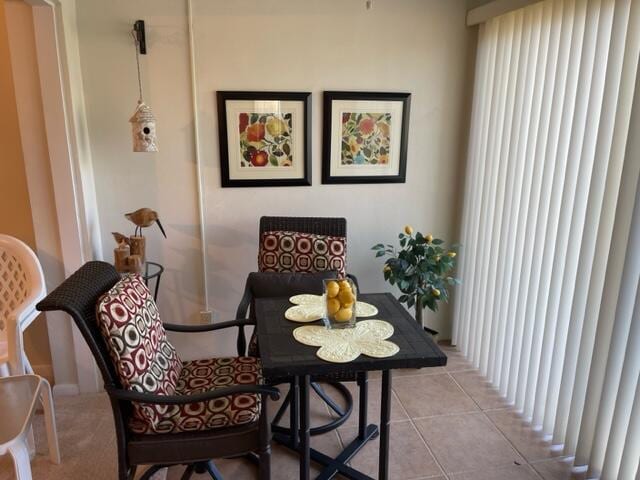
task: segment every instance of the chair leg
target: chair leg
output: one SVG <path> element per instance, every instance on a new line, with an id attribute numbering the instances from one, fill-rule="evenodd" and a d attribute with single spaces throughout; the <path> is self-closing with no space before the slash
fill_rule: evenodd
<path id="1" fill-rule="evenodd" d="M 260 461 L 259 466 L 259 480 L 270 480 L 271 476 L 270 477 L 271 469 L 271 449 L 269 445 L 266 450 L 261 452 L 259 456 Z"/>
<path id="2" fill-rule="evenodd" d="M 47 380 L 43 379 L 41 381 L 41 401 L 44 409 L 44 413 L 49 451 L 50 459 L 53 464 L 60 464 L 61 458 L 56 427 L 54 409 L 51 388 Z"/>
<path id="3" fill-rule="evenodd" d="M 223 479 L 222 475 L 218 469 L 215 465 L 213 461 L 209 460 L 205 465 L 206 470 L 212 478 L 214 480 L 223 480 Z"/>
<path id="4" fill-rule="evenodd" d="M 16 443 L 9 448 L 10 453 L 13 459 L 16 480 L 32 480 L 31 471 L 29 451 L 26 441 L 22 441 Z"/>
<path id="5" fill-rule="evenodd" d="M 193 464 L 189 464 L 191 465 L 188 465 L 183 474 L 181 477 L 181 480 L 190 480 L 191 477 L 195 469 L 195 465 Z"/>

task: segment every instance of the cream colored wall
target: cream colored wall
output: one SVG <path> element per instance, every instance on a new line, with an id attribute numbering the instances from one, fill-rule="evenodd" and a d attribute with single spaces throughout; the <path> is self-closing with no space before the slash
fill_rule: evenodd
<path id="1" fill-rule="evenodd" d="M 357 275 L 365 292 L 389 290 L 381 275 L 381 262 L 374 259 L 369 248 L 377 242 L 394 242 L 405 223 L 455 241 L 459 219 L 459 194 L 466 138 L 470 31 L 465 28 L 466 1 L 462 0 L 376 0 L 371 11 L 364 10 L 364 1 L 245 0 L 233 2 L 193 0 L 197 96 L 206 213 L 207 265 L 210 304 L 225 318 L 232 318 L 241 295 L 246 274 L 255 269 L 260 215 L 318 215 L 347 217 L 349 232 L 348 270 Z M 121 214 L 144 205 L 158 209 L 170 239 L 164 241 L 154 230 L 149 231 L 150 256 L 166 265 L 159 305 L 167 321 L 193 320 L 203 304 L 193 121 L 186 9 L 186 1 L 166 0 L 112 1 L 84 0 L 77 5 L 81 60 L 105 256 L 110 259 L 110 230 L 132 231 Z M 313 187 L 220 189 L 215 91 L 220 90 L 283 90 L 313 92 L 312 135 Z M 407 182 L 399 185 L 321 185 L 321 91 L 332 89 L 375 91 L 407 91 L 412 93 Z M 134 53 L 129 33 L 132 23 L 140 17 L 147 23 L 149 54 L 142 59 L 146 99 L 158 117 L 159 154 L 132 154 L 128 120 L 137 99 Z M 450 329 L 450 309 L 444 308 L 438 315 L 428 315 L 429 322 L 448 336 Z M 228 338 L 210 342 L 218 352 L 234 350 Z"/>
<path id="2" fill-rule="evenodd" d="M 11 141 L 23 145 L 18 154 L 3 156 L 2 169 L 2 178 L 11 183 L 5 188 L 0 188 L 0 203 L 11 209 L 10 215 L 2 216 L 0 231 L 13 234 L 24 240 L 36 251 L 45 271 L 55 270 L 59 257 L 59 248 L 57 242 L 57 227 L 52 199 L 47 193 L 52 189 L 48 161 L 48 154 L 45 135 L 36 58 L 31 7 L 18 0 L 3 1 L 6 15 L 6 36 L 10 50 L 11 70 L 15 96 L 12 101 L 16 116 L 10 115 L 13 121 Z M 52 379 L 51 355 L 44 314 L 25 331 L 25 348 L 31 362 L 37 372 Z M 7 105 L 11 100 L 7 98 Z"/>

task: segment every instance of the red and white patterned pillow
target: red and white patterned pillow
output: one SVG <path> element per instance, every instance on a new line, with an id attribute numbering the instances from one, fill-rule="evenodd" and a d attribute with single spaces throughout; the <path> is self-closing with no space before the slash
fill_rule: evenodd
<path id="1" fill-rule="evenodd" d="M 133 417 L 129 424 L 132 432 L 146 434 L 188 432 L 251 423 L 258 420 L 261 406 L 259 394 L 241 393 L 201 402 L 179 405 L 168 405 L 156 422 L 151 424 Z M 184 362 L 182 371 L 176 387 L 175 395 L 190 395 L 236 385 L 249 385 L 262 383 L 262 379 L 259 359 L 251 357 L 227 357 Z"/>
<path id="2" fill-rule="evenodd" d="M 262 234 L 259 251 L 258 265 L 261 272 L 288 272 L 311 273 L 326 271 L 337 271 L 339 276 L 345 276 L 346 252 L 346 237 L 341 237 L 285 231 L 270 231 Z"/>
<path id="3" fill-rule="evenodd" d="M 96 319 L 124 388 L 140 392 L 167 395 L 172 395 L 175 391 L 182 369 L 182 363 L 175 349 L 168 341 L 155 303 L 150 292 L 139 275 L 127 275 L 98 300 Z M 134 403 L 134 417 L 155 427 L 167 407 Z"/>

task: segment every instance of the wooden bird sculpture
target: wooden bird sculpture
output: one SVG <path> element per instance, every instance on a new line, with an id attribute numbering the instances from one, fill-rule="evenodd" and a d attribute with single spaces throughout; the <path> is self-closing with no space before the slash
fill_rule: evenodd
<path id="1" fill-rule="evenodd" d="M 112 234 L 117 244 L 126 243 L 124 244 L 130 245 L 130 238 L 118 232 L 112 232 Z"/>
<path id="2" fill-rule="evenodd" d="M 156 223 L 160 229 L 164 237 L 167 238 L 165 231 L 158 217 L 157 212 L 149 208 L 142 208 L 132 212 L 124 214 L 126 218 L 136 225 L 134 235 L 137 235 L 139 230 L 141 236 L 142 234 L 142 229 L 150 226 Z"/>

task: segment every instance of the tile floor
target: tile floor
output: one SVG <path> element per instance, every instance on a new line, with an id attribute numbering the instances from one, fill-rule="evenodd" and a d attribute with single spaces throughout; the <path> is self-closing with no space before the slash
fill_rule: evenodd
<path id="1" fill-rule="evenodd" d="M 398 371 L 394 373 L 393 386 L 390 464 L 390 479 L 395 480 L 425 479 L 442 480 L 571 480 L 570 466 L 560 458 L 553 458 L 546 444 L 512 412 L 454 348 L 442 345 L 449 357 L 448 366 L 440 368 Z M 63 459 L 62 465 L 54 466 L 48 462 L 41 418 L 36 421 L 38 454 L 33 463 L 34 479 L 62 480 L 77 479 L 115 479 L 115 441 L 108 402 L 105 395 L 57 398 L 57 415 Z M 336 432 L 312 438 L 313 446 L 333 456 L 356 435 L 357 414 L 353 416 Z M 293 480 L 298 478 L 297 456 L 275 444 L 272 476 L 273 480 Z M 228 480 L 256 479 L 256 468 L 243 460 L 218 460 L 217 465 Z M 377 440 L 368 444 L 352 461 L 351 465 L 376 478 L 377 473 Z M 380 374 L 370 376 L 370 419 L 377 419 L 379 415 Z M 330 411 L 312 394 L 312 422 L 318 423 L 330 418 Z M 6 457 L 0 457 L 0 480 L 12 479 L 12 462 Z M 174 466 L 166 475 L 167 480 L 179 480 L 182 470 Z M 349 385 L 352 393 L 356 394 L 356 385 Z M 270 408 L 272 415 L 278 406 L 273 404 Z"/>

